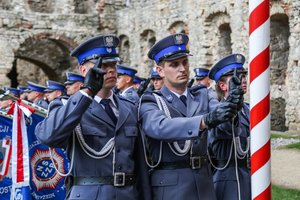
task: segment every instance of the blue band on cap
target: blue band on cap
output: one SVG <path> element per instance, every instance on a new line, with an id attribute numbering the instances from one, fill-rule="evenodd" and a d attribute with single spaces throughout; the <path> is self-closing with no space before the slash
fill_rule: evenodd
<path id="1" fill-rule="evenodd" d="M 79 81 L 84 82 L 84 78 L 83 77 L 73 76 L 69 76 L 67 80 L 70 81 Z"/>
<path id="2" fill-rule="evenodd" d="M 208 76 L 208 72 L 198 72 L 196 75 L 196 77 L 201 77 Z"/>
<path id="3" fill-rule="evenodd" d="M 34 91 L 40 92 L 44 92 L 44 90 L 45 88 L 36 87 L 28 84 L 28 89 Z"/>
<path id="4" fill-rule="evenodd" d="M 215 73 L 214 77 L 213 77 L 215 81 L 219 80 L 219 78 L 231 69 L 236 69 L 234 68 L 240 69 L 238 68 L 243 68 L 243 64 L 239 63 L 235 63 L 228 65 L 224 67 L 217 72 Z"/>
<path id="5" fill-rule="evenodd" d="M 117 73 L 120 74 L 125 74 L 131 76 L 135 76 L 135 73 L 137 72 L 134 71 L 121 68 L 117 68 Z"/>
<path id="6" fill-rule="evenodd" d="M 102 47 L 100 48 L 95 48 L 85 52 L 79 55 L 78 56 L 77 58 L 79 63 L 82 64 L 83 60 L 84 62 L 86 58 L 91 56 L 94 55 L 103 55 L 116 54 L 116 49 L 112 47 Z"/>
<path id="7" fill-rule="evenodd" d="M 182 50 L 186 50 L 186 45 L 184 44 L 180 45 L 176 45 L 170 46 L 164 49 L 157 53 L 154 57 L 155 62 L 158 63 L 161 57 L 165 56 L 171 53 Z"/>
<path id="8" fill-rule="evenodd" d="M 63 91 L 66 89 L 64 87 L 52 85 L 50 86 L 46 89 L 55 90 L 59 90 Z"/>

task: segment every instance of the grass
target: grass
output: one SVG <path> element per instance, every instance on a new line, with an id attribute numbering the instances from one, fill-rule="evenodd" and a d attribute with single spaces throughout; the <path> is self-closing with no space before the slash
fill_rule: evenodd
<path id="1" fill-rule="evenodd" d="M 299 200 L 300 198 L 300 192 L 299 190 L 289 189 L 273 185 L 272 186 L 272 200 Z"/>
<path id="2" fill-rule="evenodd" d="M 289 133 L 285 133 L 272 131 L 271 134 L 271 139 L 282 138 L 288 139 L 291 138 L 296 138 L 300 139 L 300 136 L 298 135 L 291 134 Z"/>
<path id="3" fill-rule="evenodd" d="M 293 143 L 286 146 L 285 147 L 289 149 L 299 149 L 300 151 L 300 142 L 296 142 L 298 143 Z"/>

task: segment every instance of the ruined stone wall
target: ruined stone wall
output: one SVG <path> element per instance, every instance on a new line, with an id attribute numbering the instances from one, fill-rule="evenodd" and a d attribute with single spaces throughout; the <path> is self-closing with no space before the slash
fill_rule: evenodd
<path id="1" fill-rule="evenodd" d="M 27 79 L 42 82 L 48 79 L 63 80 L 64 72 L 74 68 L 76 62 L 69 57 L 69 51 L 73 48 L 84 38 L 101 33 L 114 33 L 120 37 L 120 44 L 119 51 L 123 64 L 138 68 L 138 74 L 144 77 L 148 76 L 150 68 L 155 65 L 147 56 L 150 47 L 158 40 L 169 34 L 182 32 L 188 34 L 190 39 L 189 48 L 193 55 L 190 59 L 191 67 L 205 67 L 209 68 L 220 58 L 231 53 L 243 53 L 246 57 L 246 68 L 248 65 L 248 2 L 239 0 L 119 0 L 48 0 L 44 1 L 38 0 L 1 0 L 0 8 L 0 85 L 25 84 Z M 273 130 L 300 130 L 300 97 L 299 92 L 300 84 L 298 80 L 300 73 L 299 61 L 300 53 L 300 27 L 299 18 L 300 2 L 296 0 L 272 0 L 270 24 L 271 30 L 271 43 L 270 47 L 271 55 L 270 71 L 271 77 L 271 121 Z M 191 77 L 194 75 L 191 69 Z M 18 73 L 17 78 L 13 75 Z"/>
<path id="2" fill-rule="evenodd" d="M 76 70 L 76 61 L 69 56 L 71 50 L 84 38 L 98 33 L 99 25 L 99 15 L 96 8 L 98 4 L 91 0 L 86 0 L 80 4 L 74 0 L 51 0 L 47 1 L 35 0 L 15 0 L 11 1 L 5 1 L 1 2 L 0 11 L 0 86 L 9 86 L 26 85 L 27 80 L 37 82 L 44 85 L 46 80 L 50 79 L 59 81 L 63 81 L 65 70 Z M 12 77 L 9 75 L 17 73 L 17 77 Z"/>
<path id="3" fill-rule="evenodd" d="M 219 59 L 226 55 L 239 52 L 245 55 L 247 60 L 245 66 L 248 67 L 248 2 L 237 0 L 212 0 L 208 1 L 180 0 L 154 0 L 150 1 L 144 0 L 131 0 L 129 6 L 117 11 L 117 25 L 118 35 L 126 38 L 127 50 L 122 47 L 122 52 L 127 52 L 130 56 L 130 62 L 132 66 L 138 67 L 140 75 L 147 76 L 151 67 L 155 65 L 147 57 L 146 53 L 154 42 L 169 34 L 182 32 L 189 34 L 190 40 L 189 48 L 193 55 L 190 59 L 191 67 L 205 67 L 209 68 Z M 296 1 L 280 0 L 271 0 L 271 14 L 270 23 L 271 29 L 270 48 L 271 56 L 270 71 L 271 77 L 270 81 L 271 85 L 271 125 L 273 130 L 300 130 L 300 97 L 299 92 L 300 84 L 298 80 L 300 73 L 298 61 L 300 55 L 299 48 L 300 36 L 299 16 L 300 2 Z M 191 69 L 191 76 L 195 75 Z"/>

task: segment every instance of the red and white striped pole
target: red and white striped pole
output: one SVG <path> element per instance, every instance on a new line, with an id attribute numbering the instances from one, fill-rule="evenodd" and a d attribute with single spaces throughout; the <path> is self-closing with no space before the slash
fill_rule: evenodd
<path id="1" fill-rule="evenodd" d="M 269 53 L 270 39 L 270 13 L 269 0 L 249 0 L 249 52 L 250 100 L 250 112 L 251 146 L 251 179 L 252 199 L 257 200 L 271 200 L 271 158 L 270 153 L 271 149 L 270 140 L 270 81 Z"/>

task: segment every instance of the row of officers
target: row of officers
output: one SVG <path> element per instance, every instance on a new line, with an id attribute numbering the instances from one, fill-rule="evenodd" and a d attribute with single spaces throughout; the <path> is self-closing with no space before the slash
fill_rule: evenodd
<path id="1" fill-rule="evenodd" d="M 119 38 L 113 35 L 102 35 L 91 38 L 83 42 L 71 52 L 71 56 L 76 57 L 78 61 L 80 74 L 68 73 L 66 84 L 49 81 L 46 91 L 62 91 L 66 85 L 68 97 L 61 94 L 52 99 L 47 96 L 49 103 L 47 117 L 36 126 L 35 134 L 41 142 L 51 147 L 63 148 L 67 150 L 72 166 L 69 172 L 61 172 L 69 175 L 66 180 L 67 192 L 67 199 L 106 200 L 182 200 L 187 198 L 191 200 L 251 200 L 249 149 L 249 106 L 244 101 L 243 96 L 247 89 L 246 71 L 243 66 L 245 59 L 242 54 L 232 54 L 221 59 L 210 69 L 195 69 L 197 84 L 189 83 L 190 66 L 188 57 L 192 56 L 187 48 L 188 36 L 184 34 L 173 34 L 160 40 L 152 46 L 147 55 L 158 65 L 151 74 L 155 74 L 152 78 L 152 88 L 144 87 L 149 80 L 144 80 L 139 88 L 134 89 L 133 82 L 136 73 L 134 69 L 116 64 L 120 61 L 116 49 L 119 43 Z M 37 85 L 29 82 L 27 100 L 34 102 L 29 95 Z M 215 80 L 216 90 L 209 88 L 210 80 Z M 68 89 L 75 83 L 79 83 L 77 89 Z"/>

